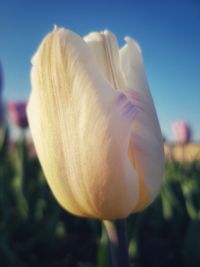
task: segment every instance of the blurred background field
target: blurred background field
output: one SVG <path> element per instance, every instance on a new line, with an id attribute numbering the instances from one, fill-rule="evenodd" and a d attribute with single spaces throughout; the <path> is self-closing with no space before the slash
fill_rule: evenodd
<path id="1" fill-rule="evenodd" d="M 34 148 L 28 137 L 24 133 L 19 140 L 10 142 L 9 131 L 2 128 L 1 133 L 0 162 L 0 258 L 1 266 L 38 267 L 62 267 L 66 266 L 73 267 L 109 267 L 109 258 L 106 234 L 99 221 L 80 218 L 74 216 L 60 208 L 52 195 L 42 173 Z M 173 266 L 198 267 L 200 263 L 200 158 L 184 162 L 175 160 L 172 155 L 166 162 L 164 180 L 160 195 L 152 205 L 142 212 L 129 216 L 127 223 L 127 230 L 131 260 L 134 267 L 163 267 Z M 191 154 L 196 145 L 199 150 L 199 145 L 188 144 L 187 150 L 191 147 Z M 180 148 L 174 145 L 172 151 Z"/>
<path id="2" fill-rule="evenodd" d="M 200 159 L 200 143 L 188 143 L 187 145 L 183 146 L 179 144 L 175 143 L 171 144 L 167 143 L 164 144 L 165 155 L 167 160 L 175 160 L 181 162 L 186 161 L 184 162 L 190 163 L 194 161 L 199 161 Z"/>

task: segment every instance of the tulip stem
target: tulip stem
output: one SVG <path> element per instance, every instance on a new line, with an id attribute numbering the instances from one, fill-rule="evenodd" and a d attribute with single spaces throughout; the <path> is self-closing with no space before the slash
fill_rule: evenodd
<path id="1" fill-rule="evenodd" d="M 112 266 L 115 267 L 130 267 L 130 261 L 128 253 L 128 243 L 126 233 L 126 220 L 106 221 L 107 220 L 103 221 L 103 222 L 107 232 L 109 240 L 111 253 Z"/>

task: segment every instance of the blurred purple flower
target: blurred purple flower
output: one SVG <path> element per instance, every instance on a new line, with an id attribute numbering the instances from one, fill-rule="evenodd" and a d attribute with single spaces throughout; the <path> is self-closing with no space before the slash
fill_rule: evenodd
<path id="1" fill-rule="evenodd" d="M 7 106 L 10 118 L 13 124 L 18 127 L 23 129 L 27 127 L 28 125 L 28 123 L 26 113 L 26 102 L 22 101 L 10 101 Z"/>
<path id="2" fill-rule="evenodd" d="M 184 121 L 177 121 L 179 122 L 175 122 L 172 126 L 172 129 L 176 142 L 183 145 L 184 144 L 186 144 L 190 142 L 191 136 L 191 129 L 188 123 Z"/>
<path id="3" fill-rule="evenodd" d="M 0 64 L 0 99 L 1 97 L 1 93 L 3 86 L 3 80 L 2 67 L 1 62 Z"/>
<path id="4" fill-rule="evenodd" d="M 1 62 L 0 63 L 0 125 L 2 124 L 4 116 L 4 110 L 2 97 L 3 83 L 3 72 Z"/>

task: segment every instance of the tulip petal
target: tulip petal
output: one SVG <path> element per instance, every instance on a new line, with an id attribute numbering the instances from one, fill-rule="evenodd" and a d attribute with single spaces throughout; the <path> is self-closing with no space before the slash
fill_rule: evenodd
<path id="1" fill-rule="evenodd" d="M 126 44 L 121 48 L 119 52 L 120 58 L 120 62 L 123 73 L 126 79 L 126 88 L 130 88 L 136 90 L 134 91 L 139 91 L 140 94 L 143 94 L 149 96 L 150 92 L 149 93 L 148 85 L 144 69 L 143 61 L 140 47 L 139 46 L 131 37 L 125 37 Z"/>
<path id="2" fill-rule="evenodd" d="M 90 46 L 95 55 L 95 57 L 100 68 L 105 78 L 110 82 L 113 87 L 114 88 L 120 91 L 122 91 L 125 87 L 125 82 L 120 66 L 119 52 L 119 48 L 117 40 L 115 36 L 111 31 L 105 30 L 106 31 L 98 32 L 93 32 L 84 37 L 85 42 Z"/>
<path id="3" fill-rule="evenodd" d="M 124 72 L 124 76 L 126 77 L 126 93 L 133 105 L 140 107 L 141 111 L 134 122 L 132 129 L 132 134 L 129 149 L 129 156 L 139 176 L 140 186 L 140 198 L 138 202 L 138 206 L 134 208 L 139 210 L 139 209 L 143 208 L 148 204 L 150 200 L 152 201 L 157 194 L 160 187 L 163 170 L 164 160 L 162 137 L 153 101 L 149 90 L 147 80 L 145 74 L 141 51 L 137 43 L 129 37 L 126 38 L 127 43 L 120 51 L 120 56 L 121 66 Z"/>
<path id="4" fill-rule="evenodd" d="M 133 127 L 140 113 L 140 108 L 135 105 L 125 96 L 112 89 L 110 85 L 103 77 L 88 45 L 77 35 L 71 31 L 58 28 L 45 38 L 33 59 L 33 64 L 31 76 L 32 84 L 32 91 L 27 110 L 30 127 L 38 155 L 47 180 L 58 202 L 66 209 L 76 215 L 106 219 L 126 218 L 139 201 L 139 184 L 136 173 L 128 156 L 128 151 Z"/>

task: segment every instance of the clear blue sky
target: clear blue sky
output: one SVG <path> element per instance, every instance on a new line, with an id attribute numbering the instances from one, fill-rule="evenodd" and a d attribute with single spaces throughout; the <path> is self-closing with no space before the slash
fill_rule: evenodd
<path id="1" fill-rule="evenodd" d="M 0 0 L 0 59 L 3 65 L 5 78 L 4 95 L 4 100 L 15 99 L 27 99 L 30 91 L 30 83 L 29 78 L 30 66 L 30 59 L 32 55 L 37 48 L 44 35 L 52 29 L 54 24 L 68 28 L 82 35 L 94 30 L 98 30 L 109 29 L 117 35 L 120 45 L 122 45 L 124 36 L 129 35 L 135 38 L 139 43 L 143 50 L 144 60 L 149 82 L 163 132 L 168 139 L 172 138 L 170 126 L 172 122 L 181 119 L 189 121 L 193 129 L 195 140 L 200 140 L 200 0 L 143 0 L 89 1 L 85 0 L 75 1 L 59 0 L 55 1 L 47 0 Z"/>

